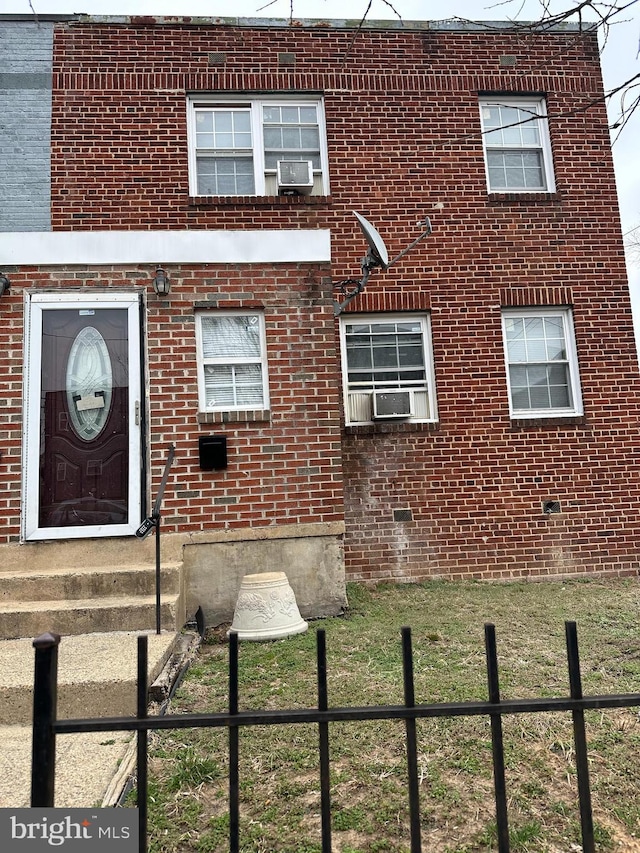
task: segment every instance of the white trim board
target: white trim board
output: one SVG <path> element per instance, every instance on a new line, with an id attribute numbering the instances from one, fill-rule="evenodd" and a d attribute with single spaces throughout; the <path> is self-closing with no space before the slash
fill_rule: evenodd
<path id="1" fill-rule="evenodd" d="M 153 231 L 0 232 L 0 266 L 19 265 L 89 265 L 111 264 L 230 263 L 290 263 L 331 261 L 330 232 L 327 228 L 314 230 L 267 230 L 225 231 L 221 230 Z"/>

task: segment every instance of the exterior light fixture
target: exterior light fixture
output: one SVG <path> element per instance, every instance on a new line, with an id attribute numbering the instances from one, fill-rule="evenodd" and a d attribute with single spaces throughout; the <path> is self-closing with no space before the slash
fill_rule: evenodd
<path id="1" fill-rule="evenodd" d="M 168 275 L 164 269 L 160 267 L 158 267 L 152 282 L 155 293 L 159 296 L 167 296 L 170 291 L 170 281 Z"/>
<path id="2" fill-rule="evenodd" d="M 0 274 L 0 297 L 9 292 L 10 290 L 10 282 L 8 278 L 5 274 Z"/>

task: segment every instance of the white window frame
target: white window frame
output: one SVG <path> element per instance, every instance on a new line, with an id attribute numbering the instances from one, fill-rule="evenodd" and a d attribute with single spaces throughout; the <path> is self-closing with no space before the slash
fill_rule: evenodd
<path id="1" fill-rule="evenodd" d="M 555 192 L 555 182 L 551 144 L 547 116 L 546 99 L 542 97 L 518 97 L 494 95 L 482 97 L 479 102 L 483 147 L 487 186 L 490 193 L 550 193 Z M 488 151 L 507 151 L 511 149 L 519 152 L 528 150 L 539 151 L 542 159 L 542 168 L 545 186 L 541 187 L 495 187 L 491 185 L 488 157 Z M 531 121 L 536 123 L 538 131 L 539 143 L 530 145 L 524 144 L 497 143 L 491 140 L 490 136 L 491 128 L 486 128 L 484 124 L 484 109 L 493 106 L 501 106 L 520 109 L 532 115 Z"/>
<path id="2" fill-rule="evenodd" d="M 552 418 L 579 416 L 583 414 L 580 377 L 572 313 L 569 307 L 550 307 L 548 308 L 511 308 L 502 310 L 502 323 L 505 363 L 510 412 L 511 419 Z M 553 360 L 541 362 L 532 360 L 510 361 L 508 347 L 506 321 L 510 318 L 523 319 L 553 317 L 562 319 L 566 357 L 554 363 L 565 363 L 568 371 L 568 387 L 571 398 L 571 405 L 567 407 L 527 408 L 516 408 L 513 403 L 510 366 L 517 365 L 554 364 Z"/>
<path id="3" fill-rule="evenodd" d="M 206 310 L 197 311 L 195 317 L 199 407 L 199 412 L 256 411 L 264 411 L 269 409 L 269 382 L 267 362 L 266 331 L 264 313 L 258 310 L 214 311 Z M 214 358 L 204 358 L 202 324 L 203 319 L 214 317 L 231 317 L 257 317 L 259 325 L 260 354 L 259 358 L 229 358 L 222 356 Z M 205 369 L 208 365 L 232 365 L 249 363 L 261 365 L 262 378 L 263 401 L 261 407 L 254 404 L 248 405 L 207 405 Z"/>
<path id="4" fill-rule="evenodd" d="M 402 418 L 398 423 L 434 423 L 438 420 L 431 332 L 431 320 L 429 314 L 345 314 L 340 317 L 340 338 L 345 426 L 378 423 L 373 417 L 373 397 L 374 383 L 358 386 L 349 382 L 349 371 L 347 359 L 347 324 L 377 324 L 418 322 L 421 330 L 425 379 L 422 383 L 410 382 L 391 382 L 387 385 L 378 383 L 374 385 L 377 390 L 411 390 L 416 405 L 413 417 Z M 421 405 L 416 397 L 421 394 L 426 394 L 426 400 Z M 390 423 L 385 418 L 380 422 Z M 369 395 L 369 401 L 365 400 L 365 395 Z M 420 408 L 427 410 L 421 413 Z M 353 399 L 357 394 L 359 399 Z"/>
<path id="5" fill-rule="evenodd" d="M 320 146 L 320 169 L 314 168 L 314 195 L 329 195 L 328 158 L 324 106 L 324 102 L 322 96 L 270 96 L 250 97 L 197 93 L 189 96 L 187 100 L 187 116 L 189 167 L 189 192 L 192 197 L 207 195 L 198 192 L 196 133 L 196 116 L 198 109 L 213 108 L 236 108 L 250 111 L 253 157 L 254 183 L 254 193 L 250 195 L 256 197 L 278 194 L 267 189 L 268 178 L 276 178 L 276 167 L 266 169 L 262 111 L 264 106 L 315 106 L 317 114 Z M 238 193 L 227 194 L 233 197 Z"/>

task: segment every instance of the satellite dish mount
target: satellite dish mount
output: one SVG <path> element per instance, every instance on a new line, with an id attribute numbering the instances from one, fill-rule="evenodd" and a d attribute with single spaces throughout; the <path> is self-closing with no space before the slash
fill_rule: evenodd
<path id="1" fill-rule="evenodd" d="M 334 313 L 336 317 L 365 287 L 372 271 L 379 267 L 385 271 L 410 251 L 425 237 L 431 234 L 432 228 L 428 217 L 417 224 L 424 229 L 420 235 L 394 258 L 390 261 L 386 246 L 381 236 L 377 230 L 367 219 L 357 212 L 353 211 L 368 244 L 368 250 L 361 262 L 362 275 L 360 279 L 346 279 L 337 283 L 335 287 L 345 297 L 339 302 L 334 300 Z"/>

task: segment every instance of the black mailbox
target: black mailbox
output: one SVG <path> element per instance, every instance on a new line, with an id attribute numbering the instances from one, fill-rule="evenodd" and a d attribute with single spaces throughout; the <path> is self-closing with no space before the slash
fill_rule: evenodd
<path id="1" fill-rule="evenodd" d="M 226 436 L 199 436 L 199 462 L 201 470 L 219 470 L 227 468 L 227 443 Z"/>

